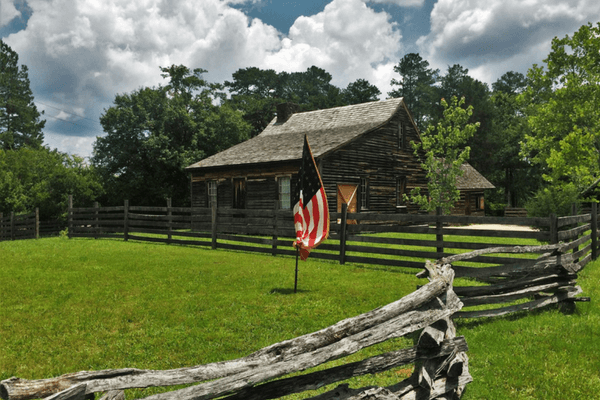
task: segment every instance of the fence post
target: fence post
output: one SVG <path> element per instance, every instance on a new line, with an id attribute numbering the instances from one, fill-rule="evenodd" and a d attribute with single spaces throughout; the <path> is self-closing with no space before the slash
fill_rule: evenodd
<path id="1" fill-rule="evenodd" d="M 167 212 L 168 228 L 167 243 L 171 245 L 172 239 L 172 221 L 173 223 L 172 216 L 172 200 L 171 198 L 167 198 Z"/>
<path id="2" fill-rule="evenodd" d="M 95 221 L 94 228 L 94 232 L 95 234 L 94 239 L 98 239 L 99 229 L 99 217 L 98 219 L 99 211 L 98 213 L 99 204 L 98 202 L 94 202 L 93 206 L 94 208 Z"/>
<path id="3" fill-rule="evenodd" d="M 576 216 L 578 214 L 577 209 L 577 205 L 576 203 L 572 203 L 572 207 L 571 214 L 572 216 Z M 572 253 L 575 253 L 579 251 L 579 246 L 577 246 L 573 248 Z M 575 263 L 579 262 L 579 258 L 575 259 L 572 261 Z M 577 227 L 578 225 L 576 222 L 573 227 Z M 577 240 L 578 238 L 574 239 Z"/>
<path id="4" fill-rule="evenodd" d="M 14 212 L 11 212 L 11 218 L 10 222 L 11 226 L 10 235 L 11 240 L 15 240 L 15 219 Z"/>
<path id="5" fill-rule="evenodd" d="M 68 237 L 71 238 L 73 233 L 73 196 L 69 194 L 68 203 Z"/>
<path id="6" fill-rule="evenodd" d="M 39 212 L 39 208 L 36 207 L 35 212 L 35 239 L 39 239 L 40 235 L 40 227 Z"/>
<path id="7" fill-rule="evenodd" d="M 276 256 L 277 254 L 278 229 L 278 217 L 279 205 L 279 201 L 275 201 L 274 211 L 273 224 L 272 248 L 272 256 Z"/>
<path id="8" fill-rule="evenodd" d="M 550 217 L 550 244 L 557 244 L 558 242 L 558 218 L 556 214 L 551 214 Z"/>
<path id="9" fill-rule="evenodd" d="M 216 204 L 212 204 L 211 209 L 211 229 L 212 245 L 212 249 L 216 249 L 217 247 L 217 208 Z"/>
<path id="10" fill-rule="evenodd" d="M 340 234 L 340 264 L 343 265 L 345 264 L 346 252 L 346 242 L 347 220 L 348 206 L 345 202 L 342 205 L 341 227 Z"/>
<path id="11" fill-rule="evenodd" d="M 436 250 L 438 254 L 438 258 L 442 258 L 443 256 L 444 249 L 443 242 L 444 239 L 443 234 L 443 224 L 440 217 L 441 217 L 443 213 L 442 211 L 442 207 L 437 207 L 436 210 L 436 241 L 438 242 L 442 242 L 440 246 L 436 248 Z"/>
<path id="12" fill-rule="evenodd" d="M 597 210 L 597 203 L 592 203 L 591 218 L 592 251 L 592 258 L 593 260 L 597 259 L 598 255 L 598 244 L 597 240 L 598 236 Z"/>
<path id="13" fill-rule="evenodd" d="M 5 233 L 4 224 L 3 214 L 4 213 L 0 212 L 0 240 L 1 242 L 4 238 Z"/>
<path id="14" fill-rule="evenodd" d="M 129 237 L 129 231 L 128 214 L 129 204 L 129 200 L 124 200 L 124 241 L 128 241 Z"/>

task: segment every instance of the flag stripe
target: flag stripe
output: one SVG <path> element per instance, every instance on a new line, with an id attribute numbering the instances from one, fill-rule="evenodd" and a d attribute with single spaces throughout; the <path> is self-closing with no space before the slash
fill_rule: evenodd
<path id="1" fill-rule="evenodd" d="M 306 136 L 305 139 L 301 167 L 299 172 L 298 191 L 298 201 L 294 207 L 294 221 L 296 233 L 296 239 L 295 246 L 301 250 L 300 254 L 303 260 L 307 258 L 311 249 L 319 244 L 327 238 L 329 233 L 329 214 L 327 200 L 321 179 L 319 175 L 318 170 L 310 149 Z"/>

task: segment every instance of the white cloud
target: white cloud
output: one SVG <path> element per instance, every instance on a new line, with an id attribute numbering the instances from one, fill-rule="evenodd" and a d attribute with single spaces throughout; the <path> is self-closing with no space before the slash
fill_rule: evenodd
<path id="1" fill-rule="evenodd" d="M 377 13 L 360 0 L 334 0 L 326 6 L 324 10 L 316 15 L 299 17 L 289 30 L 289 36 L 281 41 L 281 50 L 268 54 L 261 66 L 277 70 L 302 71 L 314 64 L 332 74 L 334 84 L 343 87 L 360 77 L 374 83 L 378 66 L 397 60 L 401 49 L 401 34 L 394 22 L 390 21 L 389 15 L 383 12 Z"/>
<path id="2" fill-rule="evenodd" d="M 388 89 L 390 72 L 399 58 L 402 34 L 386 12 L 376 12 L 360 0 L 333 0 L 317 15 L 298 17 L 286 38 L 273 27 L 257 19 L 250 20 L 243 12 L 230 6 L 234 4 L 260 4 L 261 0 L 172 0 L 168 2 L 154 0 L 27 0 L 32 12 L 25 29 L 3 38 L 19 55 L 21 62 L 29 67 L 29 75 L 36 100 L 62 109 L 96 121 L 105 108 L 109 107 L 117 94 L 130 92 L 144 86 L 155 86 L 164 82 L 158 67 L 181 63 L 191 68 L 203 68 L 209 71 L 206 77 L 209 81 L 222 82 L 231 78 L 231 74 L 240 68 L 254 66 L 289 71 L 302 71 L 315 64 L 333 75 L 335 84 L 342 87 L 359 78 L 364 78 L 377 85 L 384 94 Z M 86 138 L 79 141 L 73 140 L 73 132 L 60 131 L 66 128 L 54 119 L 48 118 L 45 131 L 48 140 L 71 149 L 91 149 L 90 144 L 101 131 L 99 125 L 81 132 Z M 45 111 L 49 117 L 58 117 L 55 108 Z M 4 13 L 6 0 L 1 0 Z"/>
<path id="3" fill-rule="evenodd" d="M 531 66 L 533 60 L 539 63 L 549 53 L 551 37 L 572 34 L 583 24 L 600 19 L 600 2 L 592 0 L 439 0 L 432 10 L 431 17 L 431 31 L 429 35 L 421 37 L 418 41 L 421 55 L 433 65 L 445 72 L 447 65 L 458 63 L 469 68 L 474 74 L 490 82 L 494 81 L 505 72 L 512 70 L 524 72 Z"/>
<path id="4" fill-rule="evenodd" d="M 426 0 L 368 0 L 368 2 L 373 3 L 377 3 L 390 4 L 405 7 L 420 7 L 424 5 L 425 1 Z"/>
<path id="5" fill-rule="evenodd" d="M 0 0 L 0 27 L 4 26 L 11 22 L 14 18 L 19 17 L 21 14 L 14 5 L 13 0 Z"/>

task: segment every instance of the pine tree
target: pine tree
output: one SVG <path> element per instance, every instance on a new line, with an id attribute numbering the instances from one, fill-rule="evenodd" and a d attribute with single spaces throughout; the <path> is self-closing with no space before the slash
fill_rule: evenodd
<path id="1" fill-rule="evenodd" d="M 40 148 L 44 138 L 42 131 L 46 120 L 40 120 L 41 113 L 36 108 L 30 85 L 27 66 L 23 65 L 19 68 L 18 61 L 18 56 L 4 41 L 0 40 L 0 149 L 10 150 L 25 147 Z"/>

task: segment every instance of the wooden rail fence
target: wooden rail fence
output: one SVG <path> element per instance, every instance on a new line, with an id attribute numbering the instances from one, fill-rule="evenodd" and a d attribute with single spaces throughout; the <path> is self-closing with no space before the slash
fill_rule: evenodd
<path id="1" fill-rule="evenodd" d="M 598 248 L 597 206 L 593 205 L 591 213 L 558 218 L 517 218 L 426 215 L 348 213 L 345 207 L 341 213 L 331 213 L 331 238 L 310 253 L 312 258 L 332 260 L 343 264 L 349 262 L 362 264 L 421 269 L 427 260 L 440 260 L 451 264 L 458 278 L 468 278 L 487 284 L 484 286 L 464 286 L 466 281 L 459 281 L 456 291 L 468 309 L 456 315 L 460 317 L 479 317 L 499 315 L 546 306 L 557 302 L 583 300 L 575 297 L 582 291 L 576 284 L 577 274 L 590 260 L 597 258 Z M 295 252 L 291 246 L 295 235 L 291 211 L 265 210 L 212 209 L 171 207 L 144 207 L 130 206 L 126 201 L 123 206 L 115 207 L 69 208 L 69 236 L 74 237 L 115 238 L 176 244 L 294 256 Z M 468 229 L 469 224 L 501 224 L 517 225 L 538 228 L 531 230 Z M 510 242 L 514 240 L 529 239 L 533 246 L 524 246 Z M 540 243 L 549 243 L 545 246 L 534 246 Z"/>
<path id="2" fill-rule="evenodd" d="M 35 212 L 26 214 L 19 214 L 11 213 L 7 215 L 0 214 L 0 241 L 30 239 L 35 239 L 43 237 L 59 235 L 60 232 L 66 228 L 66 222 L 58 220 L 40 221 L 39 214 L 39 209 L 36 208 Z"/>
<path id="3" fill-rule="evenodd" d="M 35 212 L 26 214 L 20 214 L 16 215 L 13 211 L 8 215 L 4 216 L 3 213 L 0 213 L 0 241 L 11 240 L 38 238 L 40 235 L 39 210 L 36 208 Z"/>
<path id="4" fill-rule="evenodd" d="M 57 400 L 82 400 L 93 393 L 108 392 L 102 399 L 124 398 L 123 390 L 127 389 L 200 383 L 186 388 L 149 396 L 147 400 L 166 400 L 211 399 L 224 396 L 228 399 L 272 399 L 316 389 L 357 376 L 377 373 L 408 364 L 416 364 L 412 376 L 387 388 L 377 387 L 351 389 L 345 384 L 312 399 L 410 399 L 459 398 L 466 384 L 473 381 L 468 369 L 467 345 L 463 337 L 458 337 L 450 317 L 460 309 L 462 304 L 452 290 L 454 273 L 450 267 L 427 264 L 430 282 L 412 293 L 394 302 L 361 315 L 341 321 L 322 330 L 272 345 L 239 359 L 172 370 L 151 370 L 127 369 L 72 373 L 55 378 L 39 380 L 27 380 L 14 377 L 0 382 L 0 396 L 5 400 L 27 400 L 37 398 Z M 366 347 L 418 331 L 422 330 L 416 346 L 302 375 L 278 379 L 353 354 Z"/>
<path id="5" fill-rule="evenodd" d="M 465 252 L 493 247 L 504 247 L 520 244 L 510 242 L 529 238 L 534 245 L 540 242 L 555 244 L 561 241 L 579 238 L 581 242 L 592 241 L 585 247 L 584 256 L 591 252 L 597 255 L 597 222 L 597 213 L 569 217 L 521 218 L 391 214 L 347 213 L 345 208 L 342 213 L 332 213 L 330 239 L 312 252 L 310 257 L 344 262 L 414 268 L 421 268 L 426 260 L 435 260 Z M 292 212 L 276 210 L 252 210 L 131 206 L 126 202 L 124 206 L 110 207 L 69 208 L 68 223 L 70 237 L 112 238 L 158 242 L 257 252 L 278 255 L 295 255 L 291 245 L 295 235 Z M 512 264 L 531 260 L 530 256 L 500 254 L 479 254 L 470 259 L 468 265 Z M 488 224 L 517 225 L 536 228 L 524 231 L 489 229 L 470 229 L 463 225 Z M 348 219 L 356 223 L 347 225 Z M 573 250 L 580 251 L 576 245 Z"/>

